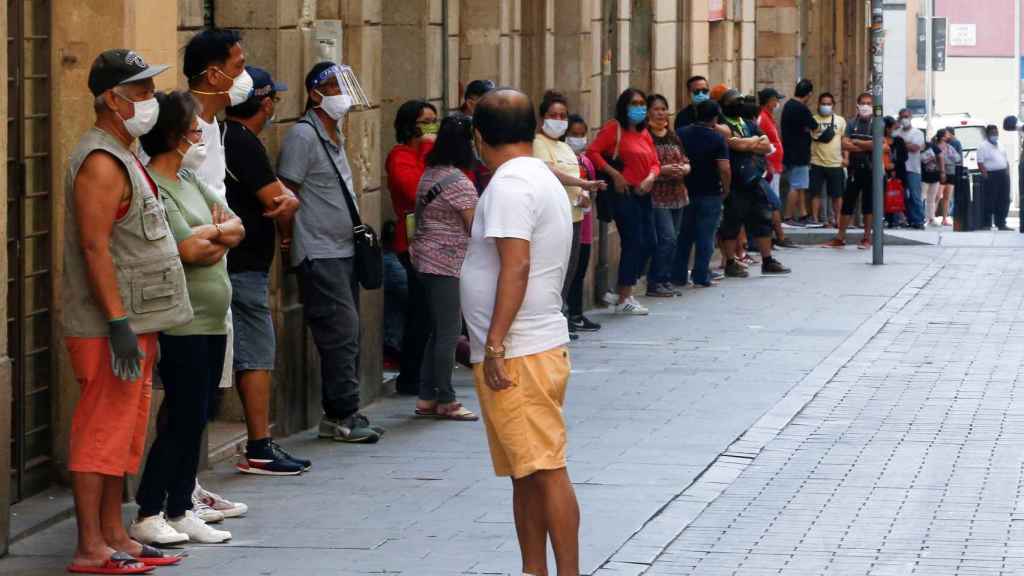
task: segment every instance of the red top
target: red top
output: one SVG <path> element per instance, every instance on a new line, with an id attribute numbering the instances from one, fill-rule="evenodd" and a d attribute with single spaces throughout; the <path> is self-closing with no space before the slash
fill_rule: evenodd
<path id="1" fill-rule="evenodd" d="M 415 207 L 417 191 L 420 180 L 426 168 L 425 158 L 433 146 L 433 141 L 421 141 L 417 149 L 405 144 L 398 144 L 393 147 L 386 160 L 386 169 L 388 186 L 396 218 L 396 231 L 394 241 L 394 251 L 400 255 L 408 251 L 405 216 L 415 211 Z"/>
<path id="2" fill-rule="evenodd" d="M 770 168 L 773 174 L 781 174 L 783 171 L 783 146 L 779 135 L 777 126 L 773 116 L 762 108 L 758 121 L 758 126 L 761 131 L 775 148 L 774 152 L 766 157 Z"/>
<path id="3" fill-rule="evenodd" d="M 622 129 L 619 149 L 619 158 L 622 162 L 624 167 L 622 173 L 629 186 L 638 186 L 650 174 L 657 176 L 660 172 L 660 165 L 657 152 L 649 131 L 645 129 L 640 131 Z M 597 136 L 587 149 L 586 154 L 594 164 L 597 170 L 602 170 L 608 163 L 605 157 L 611 160 L 615 151 L 618 124 L 616 120 L 611 120 L 603 126 Z"/>

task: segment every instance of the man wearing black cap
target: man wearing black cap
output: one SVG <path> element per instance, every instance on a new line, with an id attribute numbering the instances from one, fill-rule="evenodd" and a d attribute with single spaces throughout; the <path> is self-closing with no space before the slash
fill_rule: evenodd
<path id="1" fill-rule="evenodd" d="M 782 205 L 780 188 L 783 169 L 784 148 L 779 135 L 779 130 L 774 114 L 781 102 L 785 97 L 774 88 L 768 87 L 758 92 L 758 102 L 760 106 L 760 112 L 757 122 L 757 127 L 775 149 L 766 156 L 767 166 L 767 176 L 770 193 L 770 199 L 774 209 L 772 215 L 773 228 L 775 233 L 774 245 L 789 248 L 798 247 L 793 241 L 786 238 L 782 224 Z"/>
<path id="2" fill-rule="evenodd" d="M 324 413 L 319 429 L 319 437 L 347 443 L 376 443 L 384 430 L 371 426 L 367 418 L 359 412 L 360 405 L 358 372 L 359 338 L 358 293 L 353 269 L 354 257 L 353 218 L 349 211 L 349 199 L 356 210 L 358 201 L 339 125 L 353 104 L 353 96 L 342 87 L 342 68 L 333 62 L 321 62 L 312 68 L 305 80 L 307 93 L 306 114 L 287 133 L 281 146 L 277 172 L 285 185 L 300 197 L 303 207 L 295 216 L 293 241 L 290 250 L 290 264 L 297 269 L 305 316 L 321 358 L 322 402 Z"/>
<path id="3" fill-rule="evenodd" d="M 233 370 L 236 375 L 237 389 L 244 408 L 248 435 L 246 450 L 235 466 L 243 473 L 280 476 L 299 474 L 311 465 L 310 461 L 292 457 L 272 440 L 269 427 L 271 380 L 276 348 L 275 335 L 269 304 L 269 274 L 275 253 L 276 237 L 280 232 L 282 251 L 286 253 L 291 242 L 293 218 L 299 207 L 298 199 L 277 178 L 259 134 L 272 125 L 278 93 L 287 90 L 287 85 L 275 82 L 267 71 L 247 65 L 246 70 L 253 80 L 253 92 L 247 100 L 226 110 L 226 121 L 223 127 L 227 176 L 225 180 L 229 207 L 241 218 L 246 230 L 245 239 L 229 253 L 227 265 L 232 287 L 232 315 L 234 327 L 234 347 Z"/>
<path id="4" fill-rule="evenodd" d="M 62 320 L 70 361 L 82 391 L 72 421 L 69 461 L 78 527 L 78 543 L 71 571 L 90 573 L 140 573 L 150 566 L 171 564 L 180 561 L 130 539 L 123 525 L 121 505 L 125 474 L 137 474 L 143 451 L 148 421 L 152 371 L 157 357 L 157 333 L 189 322 L 192 316 L 181 262 L 155 186 L 130 148 L 135 139 L 153 129 L 159 113 L 153 78 L 168 66 L 150 66 L 134 51 L 119 49 L 101 53 L 91 67 L 88 83 L 95 100 L 96 123 L 79 141 L 69 160 L 65 183 L 67 217 L 63 251 L 64 272 L 62 280 L 65 305 Z"/>

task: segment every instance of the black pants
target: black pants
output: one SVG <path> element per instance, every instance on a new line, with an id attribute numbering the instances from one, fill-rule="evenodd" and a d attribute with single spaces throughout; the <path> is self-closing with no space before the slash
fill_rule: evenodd
<path id="1" fill-rule="evenodd" d="M 421 400 L 446 404 L 456 401 L 455 392 L 451 382 L 455 359 L 454 355 L 457 342 L 462 329 L 459 281 L 458 277 L 427 274 L 421 274 L 420 278 L 425 292 L 429 324 L 428 337 L 424 352 L 419 396 Z"/>
<path id="2" fill-rule="evenodd" d="M 572 246 L 570 256 L 570 260 L 565 279 L 563 280 L 562 295 L 563 302 L 567 302 L 572 282 L 575 277 L 577 268 L 579 264 L 579 259 L 581 243 L 581 230 L 582 222 L 574 222 L 573 227 Z"/>
<path id="3" fill-rule="evenodd" d="M 591 244 L 580 244 L 578 263 L 570 287 L 568 295 L 568 309 L 570 318 L 582 316 L 583 312 L 583 293 L 584 281 L 588 270 L 591 251 Z"/>
<path id="4" fill-rule="evenodd" d="M 993 223 L 998 227 L 1005 227 L 1010 205 L 1010 179 L 1008 170 L 1000 170 L 996 171 L 989 171 L 988 176 L 984 183 L 984 191 L 986 206 L 986 211 L 981 223 L 983 229 L 990 228 Z"/>
<path id="5" fill-rule="evenodd" d="M 358 373 L 359 339 L 358 288 L 354 279 L 352 258 L 330 258 L 304 261 L 299 268 L 299 284 L 305 318 L 320 356 L 321 374 L 322 406 L 326 416 L 332 419 L 343 419 L 359 411 L 359 384 Z"/>
<path id="6" fill-rule="evenodd" d="M 150 450 L 136 497 L 140 507 L 139 516 L 146 517 L 155 515 L 166 509 L 167 518 L 179 518 L 192 507 L 191 499 L 200 456 L 202 438 L 208 420 L 212 397 L 216 394 L 224 364 L 226 345 L 226 335 L 207 335 L 173 336 L 161 334 L 159 338 L 161 353 L 158 369 L 166 393 L 159 412 L 156 438 Z"/>
<path id="7" fill-rule="evenodd" d="M 408 296 L 405 313 L 403 338 L 400 353 L 400 363 L 396 386 L 398 392 L 411 395 L 420 393 L 420 372 L 430 328 L 429 312 L 424 288 L 412 264 L 408 252 L 399 255 L 399 259 L 406 271 L 407 276 Z"/>
<path id="8" fill-rule="evenodd" d="M 843 197 L 842 210 L 842 215 L 851 217 L 854 213 L 859 198 L 862 215 L 873 215 L 873 177 L 870 165 L 862 165 L 850 169 L 850 174 Z"/>

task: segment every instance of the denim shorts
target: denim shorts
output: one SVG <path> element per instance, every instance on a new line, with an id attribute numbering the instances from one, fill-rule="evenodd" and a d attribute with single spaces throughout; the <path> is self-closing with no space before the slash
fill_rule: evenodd
<path id="1" fill-rule="evenodd" d="M 791 189 L 805 190 L 809 188 L 810 180 L 810 165 L 803 165 L 801 166 L 790 166 L 786 167 L 785 174 L 789 182 Z"/>
<path id="2" fill-rule="evenodd" d="M 269 304 L 269 274 L 265 272 L 250 271 L 229 274 L 233 290 L 231 308 L 233 317 L 234 339 L 234 355 L 233 364 L 235 372 L 258 370 L 273 370 L 276 345 L 276 337 Z"/>

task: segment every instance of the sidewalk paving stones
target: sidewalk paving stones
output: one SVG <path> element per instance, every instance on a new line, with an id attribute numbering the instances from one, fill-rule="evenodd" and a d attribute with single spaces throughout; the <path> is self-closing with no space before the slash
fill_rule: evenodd
<path id="1" fill-rule="evenodd" d="M 925 564 L 973 573 L 1001 569 L 1024 554 L 1023 529 L 1008 520 L 1020 487 L 1024 405 L 1014 390 L 1019 361 L 1024 358 L 1024 291 L 1014 291 L 1024 273 L 1012 250 L 916 246 L 891 249 L 886 267 L 869 267 L 865 252 L 804 249 L 781 254 L 793 276 L 724 282 L 718 289 L 687 290 L 683 298 L 653 302 L 649 318 L 628 318 L 594 313 L 605 328 L 572 344 L 573 372 L 567 402 L 570 469 L 583 510 L 581 549 L 583 573 L 600 575 L 821 573 L 924 573 Z M 251 505 L 249 518 L 224 523 L 236 538 L 226 545 L 190 547 L 187 574 L 518 574 L 520 561 L 512 523 L 510 483 L 492 476 L 482 425 L 414 420 L 411 399 L 390 397 L 366 410 L 390 432 L 375 446 L 340 446 L 303 433 L 282 443 L 291 452 L 313 459 L 314 469 L 301 477 L 282 479 L 242 476 L 223 466 L 203 475 L 204 486 Z M 23 576 L 60 573 L 74 546 L 74 523 L 68 520 L 14 544 L 11 557 L 0 560 L 0 573 Z M 472 410 L 478 406 L 466 371 L 456 379 L 459 395 Z"/>

